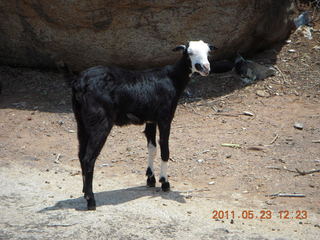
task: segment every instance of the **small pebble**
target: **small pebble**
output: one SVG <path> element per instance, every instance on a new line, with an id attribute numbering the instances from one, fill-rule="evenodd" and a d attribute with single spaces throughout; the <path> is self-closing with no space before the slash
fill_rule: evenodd
<path id="1" fill-rule="evenodd" d="M 301 130 L 305 127 L 304 126 L 302 123 L 297 122 L 295 123 L 294 124 L 294 128 Z"/>
<path id="2" fill-rule="evenodd" d="M 244 111 L 243 114 L 247 116 L 254 116 L 254 114 L 248 111 Z"/>
<path id="3" fill-rule="evenodd" d="M 267 92 L 263 90 L 257 90 L 256 93 L 257 96 L 262 97 L 270 97 L 270 94 Z"/>
<path id="4" fill-rule="evenodd" d="M 64 121 L 63 120 L 59 120 L 58 123 L 60 126 L 64 124 Z"/>
<path id="5" fill-rule="evenodd" d="M 107 167 L 111 165 L 107 163 L 106 163 L 102 164 L 101 163 L 100 167 Z"/>

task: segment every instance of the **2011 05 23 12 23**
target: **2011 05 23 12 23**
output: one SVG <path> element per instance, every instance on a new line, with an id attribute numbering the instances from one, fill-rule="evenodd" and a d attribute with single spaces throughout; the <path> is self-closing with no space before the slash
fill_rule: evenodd
<path id="1" fill-rule="evenodd" d="M 266 209 L 262 210 L 242 210 L 238 211 L 234 210 L 216 210 L 216 209 L 212 211 L 212 219 L 267 219 L 275 219 L 273 218 L 282 219 L 295 219 L 300 220 L 307 219 L 308 217 L 308 211 L 306 210 L 270 210 Z"/>

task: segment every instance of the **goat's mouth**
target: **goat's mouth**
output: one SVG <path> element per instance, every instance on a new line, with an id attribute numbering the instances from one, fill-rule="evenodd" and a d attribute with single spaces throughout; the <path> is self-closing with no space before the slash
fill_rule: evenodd
<path id="1" fill-rule="evenodd" d="M 203 76 L 208 76 L 210 72 L 210 70 L 206 71 L 199 71 L 200 75 Z"/>
<path id="2" fill-rule="evenodd" d="M 202 76 L 208 76 L 210 72 L 210 67 L 208 66 L 202 65 L 198 63 L 196 63 L 195 66 L 196 71 Z"/>

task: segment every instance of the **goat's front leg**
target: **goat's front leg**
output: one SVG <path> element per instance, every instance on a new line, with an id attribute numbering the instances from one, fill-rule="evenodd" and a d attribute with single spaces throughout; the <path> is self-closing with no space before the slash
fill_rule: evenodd
<path id="1" fill-rule="evenodd" d="M 147 123 L 146 126 L 144 133 L 145 133 L 147 139 L 148 155 L 148 165 L 146 173 L 147 179 L 147 186 L 151 187 L 155 187 L 156 182 L 155 178 L 154 173 L 153 163 L 156 156 L 156 124 L 154 123 Z"/>
<path id="2" fill-rule="evenodd" d="M 162 184 L 161 187 L 163 191 L 169 191 L 170 189 L 170 185 L 168 179 L 168 172 L 167 174 L 169 155 L 169 142 L 170 128 L 171 122 L 161 122 L 163 123 L 159 123 L 160 141 L 159 140 L 161 152 L 161 169 L 159 182 L 163 183 Z"/>

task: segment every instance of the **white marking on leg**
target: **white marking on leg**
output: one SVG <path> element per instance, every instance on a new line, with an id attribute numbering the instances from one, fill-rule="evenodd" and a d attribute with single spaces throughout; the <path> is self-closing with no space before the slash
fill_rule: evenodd
<path id="1" fill-rule="evenodd" d="M 168 166 L 168 161 L 162 161 L 161 159 L 161 165 L 160 180 L 163 176 L 165 178 L 165 182 L 168 182 L 167 170 Z"/>
<path id="2" fill-rule="evenodd" d="M 157 150 L 156 145 L 155 147 L 152 143 L 148 143 L 148 167 L 150 167 L 150 170 L 151 168 L 153 175 L 154 173 L 153 163 L 156 156 L 156 148 Z"/>

